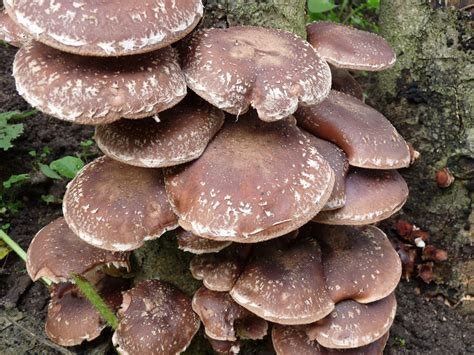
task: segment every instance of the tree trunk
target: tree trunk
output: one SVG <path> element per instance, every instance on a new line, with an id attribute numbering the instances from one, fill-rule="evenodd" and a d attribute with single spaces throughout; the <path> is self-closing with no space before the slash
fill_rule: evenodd
<path id="1" fill-rule="evenodd" d="M 431 286 L 433 292 L 441 292 L 456 301 L 464 299 L 463 309 L 472 313 L 474 309 L 466 296 L 474 293 L 474 261 L 470 259 L 473 253 L 472 245 L 474 238 L 472 231 L 474 216 L 472 209 L 474 166 L 474 102 L 473 29 L 467 13 L 453 8 L 437 8 L 424 0 L 386 0 L 381 3 L 380 17 L 382 34 L 396 50 L 398 59 L 394 69 L 378 74 L 378 82 L 371 96 L 384 114 L 388 117 L 401 133 L 421 154 L 420 159 L 410 168 L 402 172 L 410 187 L 410 198 L 404 209 L 405 219 L 430 232 L 430 243 L 447 250 L 450 258 L 435 268 L 437 286 Z M 454 184 L 446 188 L 437 187 L 436 172 L 446 167 L 450 169 L 455 178 Z"/>

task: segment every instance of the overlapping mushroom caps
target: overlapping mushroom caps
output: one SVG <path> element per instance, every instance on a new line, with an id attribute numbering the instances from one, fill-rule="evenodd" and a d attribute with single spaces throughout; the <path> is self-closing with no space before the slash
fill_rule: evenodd
<path id="1" fill-rule="evenodd" d="M 216 253 L 229 246 L 232 242 L 218 241 L 212 240 L 196 236 L 190 232 L 180 229 L 176 234 L 178 244 L 178 248 L 184 251 L 194 253 L 192 254 L 197 254 Z"/>
<path id="2" fill-rule="evenodd" d="M 216 240 L 252 243 L 277 237 L 296 229 L 314 217 L 322 208 L 330 197 L 334 182 L 334 174 L 328 163 L 320 155 L 308 136 L 301 132 L 289 119 L 269 124 L 259 120 L 254 111 L 239 118 L 237 122 L 228 120 L 198 160 L 190 164 L 167 170 L 165 174 L 166 189 L 173 209 L 179 218 L 179 224 L 185 229 L 199 236 Z"/>
<path id="3" fill-rule="evenodd" d="M 63 51 L 88 56 L 119 56 L 143 53 L 153 51 L 166 46 L 182 38 L 196 26 L 203 14 L 203 8 L 201 0 L 156 0 L 152 3 L 141 1 L 125 1 L 117 0 L 102 2 L 87 0 L 79 2 L 72 2 L 68 0 L 59 0 L 52 2 L 37 0 L 5 0 L 5 4 L 9 13 L 16 22 L 36 40 Z"/>
<path id="4" fill-rule="evenodd" d="M 343 69 L 334 67 L 335 66 L 330 66 L 332 78 L 332 84 L 331 89 L 337 91 L 353 96 L 362 101 L 364 100 L 364 95 L 363 90 L 361 86 L 354 77 L 350 74 L 348 70 Z"/>
<path id="5" fill-rule="evenodd" d="M 331 75 L 329 67 L 315 52 L 311 45 L 292 33 L 274 29 L 246 26 L 223 29 L 209 29 L 198 32 L 191 39 L 188 46 L 183 46 L 183 70 L 190 88 L 212 104 L 232 114 L 239 115 L 246 112 L 250 106 L 256 109 L 260 118 L 265 121 L 274 121 L 282 119 L 293 113 L 299 104 L 310 105 L 319 103 L 326 97 L 330 89 Z"/>
<path id="6" fill-rule="evenodd" d="M 161 170 L 129 166 L 106 157 L 100 157 L 83 168 L 68 186 L 63 202 L 63 214 L 70 229 L 84 241 L 99 248 L 115 251 L 133 250 L 141 246 L 147 240 L 158 238 L 166 231 L 177 227 L 177 218 L 172 211 L 166 194 Z"/>
<path id="7" fill-rule="evenodd" d="M 4 41 L 8 43 L 13 46 L 20 47 L 25 43 L 31 39 L 28 33 L 27 33 L 16 24 L 10 17 L 4 9 L 2 11 L 0 8 L 0 40 Z"/>

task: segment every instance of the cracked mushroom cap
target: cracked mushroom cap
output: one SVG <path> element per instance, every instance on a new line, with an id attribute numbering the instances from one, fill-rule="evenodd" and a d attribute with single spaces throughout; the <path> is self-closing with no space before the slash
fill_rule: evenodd
<path id="1" fill-rule="evenodd" d="M 301 355 L 328 355 L 339 354 L 378 355 L 382 355 L 385 346 L 389 336 L 388 332 L 381 338 L 372 343 L 362 347 L 347 349 L 331 349 L 323 347 L 314 340 L 310 340 L 302 327 L 290 326 L 274 325 L 272 329 L 272 341 L 277 355 L 292 355 L 296 354 Z"/>
<path id="2" fill-rule="evenodd" d="M 60 283 L 52 286 L 51 300 L 48 307 L 48 313 L 45 328 L 46 333 L 51 340 L 62 346 L 72 346 L 81 344 L 84 340 L 90 341 L 98 337 L 102 331 L 107 325 L 93 305 L 86 299 L 75 285 L 70 283 Z M 107 277 L 100 280 L 97 288 L 99 293 L 112 308 L 117 309 L 121 301 L 121 292 L 127 289 L 128 284 L 125 279 Z"/>
<path id="3" fill-rule="evenodd" d="M 46 277 L 54 282 L 65 282 L 71 279 L 71 274 L 84 275 L 98 267 L 108 264 L 112 264 L 129 269 L 129 253 L 125 252 L 113 252 L 102 249 L 96 248 L 85 242 L 78 237 L 71 231 L 62 217 L 52 222 L 40 230 L 33 239 L 28 249 L 26 265 L 28 273 L 33 281 L 36 281 L 42 277 Z"/>
<path id="4" fill-rule="evenodd" d="M 363 225 L 375 223 L 389 217 L 401 209 L 408 197 L 408 187 L 402 176 L 395 170 L 351 169 L 346 178 L 346 201 L 344 207 L 336 210 L 320 212 L 312 221 L 324 224 L 343 225 Z"/>
<path id="5" fill-rule="evenodd" d="M 243 244 L 234 244 L 218 253 L 208 254 L 195 256 L 190 263 L 190 269 L 192 274 L 195 279 L 202 280 L 204 285 L 209 289 L 215 291 L 230 291 L 245 267 L 250 256 L 251 246 Z"/>
<path id="6" fill-rule="evenodd" d="M 265 121 L 274 121 L 282 119 L 293 113 L 297 109 L 299 102 L 303 105 L 312 105 L 321 102 L 329 93 L 331 82 L 331 74 L 328 64 L 320 59 L 311 46 L 299 37 L 289 32 L 270 28 L 240 26 L 223 29 L 209 29 L 198 32 L 189 42 L 187 47 L 183 49 L 183 70 L 190 88 L 213 105 L 235 115 L 245 113 L 251 106 L 256 109 L 260 118 Z"/>
<path id="7" fill-rule="evenodd" d="M 186 83 L 178 63 L 176 51 L 170 47 L 144 55 L 121 58 L 93 58 L 64 53 L 36 42 L 30 42 L 22 47 L 17 53 L 13 65 L 13 72 L 16 82 L 17 91 L 28 103 L 46 113 L 59 119 L 75 123 L 92 125 L 109 123 L 124 118 L 136 119 L 151 116 L 175 105 L 186 95 Z"/>
<path id="8" fill-rule="evenodd" d="M 118 162 L 106 157 L 101 157 L 85 166 L 69 184 L 63 199 L 63 214 L 70 229 L 84 241 L 99 248 L 115 251 L 124 251 L 136 249 L 143 245 L 146 240 L 156 239 L 167 231 L 177 227 L 177 218 L 172 211 L 167 198 L 161 170 L 135 167 Z"/>
<path id="9" fill-rule="evenodd" d="M 130 165 L 153 168 L 165 167 L 177 165 L 191 161 L 201 156 L 209 142 L 222 126 L 224 122 L 224 113 L 208 104 L 203 102 L 191 102 L 187 100 L 172 108 L 159 114 L 159 123 L 153 117 L 139 120 L 130 120 L 124 119 L 105 125 L 96 126 L 95 139 L 100 149 L 108 156 L 114 159 Z"/>
<path id="10" fill-rule="evenodd" d="M 29 34 L 22 30 L 10 17 L 5 10 L 0 10 L 0 40 L 6 42 L 15 47 L 20 47 L 31 39 Z"/>
<path id="11" fill-rule="evenodd" d="M 331 89 L 354 97 L 362 101 L 364 100 L 364 95 L 363 90 L 361 86 L 354 77 L 350 74 L 348 70 L 343 69 L 330 66 L 332 78 L 332 85 Z"/>
<path id="12" fill-rule="evenodd" d="M 333 226 L 317 225 L 317 240 L 321 247 L 327 287 L 332 300 L 337 303 L 345 299 L 352 299 L 360 303 L 370 303 L 386 297 L 394 291 L 400 280 L 402 269 L 400 258 L 385 234 L 377 227 L 368 225 L 359 227 L 347 226 Z"/>
<path id="13" fill-rule="evenodd" d="M 331 22 L 315 22 L 307 26 L 308 41 L 313 46 L 320 57 L 336 67 L 358 70 L 377 71 L 387 69 L 393 66 L 396 60 L 396 54 L 385 39 L 378 35 L 339 24 Z"/>
<path id="14" fill-rule="evenodd" d="M 278 237 L 298 228 L 317 214 L 325 204 L 331 194 L 334 182 L 334 174 L 329 165 L 312 145 L 310 138 L 288 120 L 271 123 L 261 122 L 253 111 L 248 114 L 240 117 L 238 121 L 228 120 L 220 131 L 210 143 L 202 156 L 191 164 L 165 170 L 166 189 L 174 211 L 178 216 L 181 227 L 199 236 L 214 240 L 253 243 Z"/>
<path id="15" fill-rule="evenodd" d="M 209 290 L 202 286 L 194 295 L 192 303 L 193 310 L 198 314 L 205 328 L 205 333 L 209 338 L 222 341 L 236 341 L 237 337 L 242 338 L 255 340 L 262 339 L 267 333 L 268 327 L 268 323 L 234 302 L 227 292 L 218 292 Z"/>
<path id="16" fill-rule="evenodd" d="M 248 264 L 230 292 L 233 299 L 239 304 L 260 317 L 269 321 L 280 324 L 308 324 L 323 318 L 334 309 L 334 303 L 330 298 L 325 284 L 323 267 L 321 261 L 321 252 L 318 244 L 313 238 L 303 240 L 296 240 L 294 244 L 282 249 L 269 244 L 265 251 L 260 250 L 260 255 L 256 254 Z"/>
<path id="17" fill-rule="evenodd" d="M 197 236 L 187 231 L 181 229 L 177 232 L 176 236 L 178 243 L 178 248 L 184 251 L 200 255 L 198 254 L 216 253 L 222 250 L 232 244 L 232 242 L 226 242 L 216 241 L 200 237 Z"/>
<path id="18" fill-rule="evenodd" d="M 393 322 L 396 311 L 396 301 L 394 293 L 381 300 L 367 304 L 361 304 L 352 300 L 346 300 L 337 304 L 333 312 L 325 318 L 307 327 L 306 332 L 310 340 L 315 340 L 324 347 L 334 349 L 341 349 L 356 348 L 368 345 L 383 337 L 389 330 Z"/>
<path id="19" fill-rule="evenodd" d="M 149 280 L 140 283 L 134 288 L 124 293 L 122 306 L 119 312 L 120 322 L 113 336 L 112 341 L 120 354 L 145 354 L 158 355 L 179 354 L 186 349 L 199 329 L 200 323 L 198 316 L 193 312 L 190 299 L 174 286 L 165 282 L 157 280 Z"/>
<path id="20" fill-rule="evenodd" d="M 334 143 L 344 150 L 348 157 L 349 163 L 353 166 L 372 169 L 396 169 L 410 166 L 410 152 L 407 144 L 391 123 L 382 114 L 354 97 L 332 90 L 327 99 L 318 105 L 299 108 L 295 115 L 299 125 L 314 135 Z"/>
<path id="21" fill-rule="evenodd" d="M 200 0 L 185 0 L 123 1 L 119 0 L 105 1 L 86 0 L 79 2 L 73 2 L 69 0 L 44 1 L 40 0 L 6 0 L 7 11 L 18 24 L 27 31 L 38 41 L 62 51 L 88 56 L 122 56 L 149 52 L 165 47 L 187 35 L 196 26 L 203 14 L 203 6 Z"/>

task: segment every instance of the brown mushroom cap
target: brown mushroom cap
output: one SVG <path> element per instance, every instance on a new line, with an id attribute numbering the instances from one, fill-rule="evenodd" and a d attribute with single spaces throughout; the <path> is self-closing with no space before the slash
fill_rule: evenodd
<path id="1" fill-rule="evenodd" d="M 318 225 L 317 230 L 317 240 L 321 246 L 323 261 L 324 272 L 329 293 L 333 301 L 337 303 L 345 299 L 353 299 L 360 303 L 370 303 L 386 297 L 394 291 L 401 277 L 402 268 L 400 259 L 387 237 L 381 230 L 374 226 L 363 226 L 359 227 L 345 226 L 330 226 Z"/>
<path id="2" fill-rule="evenodd" d="M 350 74 L 348 70 L 343 69 L 334 67 L 330 65 L 331 72 L 332 78 L 332 90 L 338 91 L 356 98 L 363 101 L 364 97 L 363 90 L 361 86 L 354 77 Z"/>
<path id="3" fill-rule="evenodd" d="M 299 125 L 309 132 L 319 137 L 333 142 L 345 151 L 351 165 L 364 168 L 381 169 L 396 169 L 410 166 L 410 152 L 407 144 L 389 121 L 383 115 L 354 97 L 332 90 L 326 100 L 320 104 L 308 107 L 300 107 L 295 114 Z"/>
<path id="4" fill-rule="evenodd" d="M 69 0 L 57 0 L 53 2 L 37 0 L 6 0 L 7 10 L 14 20 L 37 40 L 60 50 L 87 56 L 121 56 L 149 52 L 166 46 L 181 39 L 196 26 L 203 14 L 203 7 L 200 0 L 176 0 L 172 1 L 158 0 L 152 2 L 120 1 L 122 0 L 96 1 L 88 0 L 80 2 L 73 2 Z"/>
<path id="5" fill-rule="evenodd" d="M 216 253 L 227 247 L 233 243 L 231 242 L 226 242 L 216 241 L 196 236 L 190 232 L 180 229 L 176 235 L 178 243 L 178 248 L 184 251 L 189 252 L 195 254 L 199 254 Z"/>
<path id="6" fill-rule="evenodd" d="M 358 70 L 375 71 L 387 69 L 393 66 L 396 60 L 396 54 L 385 39 L 373 33 L 363 31 L 347 26 L 331 22 L 315 22 L 307 26 L 308 40 L 315 49 L 319 56 L 333 65 L 340 68 L 345 68 Z"/>
<path id="7" fill-rule="evenodd" d="M 255 340 L 261 339 L 267 334 L 268 326 L 266 321 L 256 316 L 244 308 L 235 303 L 227 292 L 220 292 L 212 291 L 202 286 L 194 295 L 192 303 L 193 310 L 198 314 L 205 327 L 205 332 L 207 336 L 215 340 L 228 341 L 236 341 L 238 336 L 240 336 L 240 329 L 242 329 L 246 338 Z"/>
<path id="8" fill-rule="evenodd" d="M 106 327 L 106 323 L 92 304 L 85 298 L 74 284 L 68 283 L 61 283 L 52 286 L 51 300 L 48 309 L 48 314 L 45 326 L 46 333 L 51 340 L 60 345 L 65 346 L 72 346 L 80 344 L 85 340 L 90 341 L 98 337 L 103 329 Z M 98 291 L 108 304 L 113 307 L 118 306 L 116 300 L 121 298 L 121 292 L 127 288 L 127 283 L 124 279 L 112 278 L 107 276 L 99 282 L 97 287 Z"/>
<path id="9" fill-rule="evenodd" d="M 193 102 L 187 101 L 159 114 L 160 122 L 156 122 L 154 118 L 148 118 L 140 120 L 128 120 L 124 119 L 107 125 L 101 125 L 96 128 L 95 139 L 99 147 L 105 154 L 114 159 L 130 165 L 153 168 L 173 166 L 197 159 L 203 152 L 209 142 L 222 126 L 224 122 L 224 113 L 204 102 Z"/>
<path id="10" fill-rule="evenodd" d="M 10 17 L 5 10 L 0 10 L 0 40 L 4 41 L 15 47 L 21 47 L 25 43 L 30 40 L 30 36 L 19 27 Z"/>
<path id="11" fill-rule="evenodd" d="M 301 355 L 331 355 L 336 354 L 369 355 L 382 355 L 385 346 L 389 336 L 388 332 L 381 338 L 365 346 L 351 349 L 331 349 L 323 347 L 314 340 L 310 340 L 302 327 L 294 326 L 290 326 L 274 325 L 272 331 L 272 341 L 277 355 L 292 355 L 296 354 Z"/>
<path id="12" fill-rule="evenodd" d="M 333 312 L 325 318 L 313 324 L 305 330 L 310 340 L 315 340 L 324 347 L 338 349 L 356 348 L 370 344 L 384 336 L 388 331 L 393 322 L 396 311 L 396 301 L 394 293 L 381 300 L 367 304 L 361 304 L 352 300 L 346 300 L 337 304 Z"/>
<path id="13" fill-rule="evenodd" d="M 217 354 L 230 355 L 234 355 L 239 353 L 240 351 L 240 343 L 237 339 L 237 341 L 222 341 L 213 339 L 209 337 L 206 337 L 209 342 L 210 343 L 212 348 Z"/>
<path id="14" fill-rule="evenodd" d="M 190 264 L 190 269 L 193 277 L 199 280 L 203 280 L 203 284 L 209 289 L 215 291 L 230 291 L 246 265 L 250 256 L 251 246 L 243 244 L 233 244 L 219 253 L 200 255 L 193 258 Z"/>
<path id="15" fill-rule="evenodd" d="M 16 54 L 13 69 L 17 90 L 28 103 L 46 113 L 62 120 L 83 124 L 101 124 L 113 122 L 123 117 L 134 119 L 147 117 L 173 106 L 187 94 L 185 80 L 178 63 L 175 50 L 170 47 L 144 55 L 122 58 L 90 58 L 64 53 L 36 42 L 30 42 L 22 47 Z"/>
<path id="16" fill-rule="evenodd" d="M 123 294 L 123 303 L 119 312 L 120 322 L 112 338 L 113 343 L 120 354 L 150 354 L 157 355 L 178 354 L 184 351 L 189 345 L 192 339 L 199 329 L 200 324 L 199 319 L 192 309 L 191 300 L 175 287 L 167 283 L 157 280 L 149 280 L 140 283 L 134 288 Z"/>
<path id="17" fill-rule="evenodd" d="M 238 26 L 225 29 L 209 29 L 198 32 L 189 42 L 189 46 L 183 49 L 183 61 L 183 70 L 190 88 L 212 104 L 232 114 L 239 115 L 246 112 L 250 105 L 256 109 L 260 118 L 265 121 L 274 121 L 282 119 L 293 113 L 299 104 L 310 105 L 321 102 L 327 95 L 330 89 L 331 75 L 328 65 L 317 56 L 313 48 L 306 42 L 294 34 L 280 30 L 260 27 Z"/>
<path id="18" fill-rule="evenodd" d="M 346 180 L 346 199 L 345 206 L 337 210 L 320 212 L 313 220 L 318 223 L 340 225 L 362 225 L 375 223 L 389 217 L 401 209 L 408 197 L 408 186 L 400 174 L 395 170 L 384 170 L 354 169 L 348 172 Z"/>
<path id="19" fill-rule="evenodd" d="M 84 241 L 99 248 L 115 251 L 133 250 L 141 246 L 147 240 L 158 238 L 165 232 L 177 227 L 177 218 L 171 210 L 165 190 L 161 170 L 135 167 L 118 162 L 106 157 L 101 157 L 85 166 L 69 184 L 63 200 L 63 214 L 70 229 Z"/>
<path id="20" fill-rule="evenodd" d="M 324 280 L 323 267 L 321 263 L 321 253 L 318 243 L 313 239 L 297 240 L 291 245 L 283 249 L 269 244 L 265 251 L 261 250 L 260 254 L 255 256 L 247 265 L 235 284 L 230 294 L 235 301 L 253 313 L 266 320 L 281 324 L 308 324 L 323 318 L 333 310 L 334 304 L 330 298 Z"/>
<path id="21" fill-rule="evenodd" d="M 36 281 L 42 277 L 46 277 L 54 282 L 64 282 L 71 279 L 71 274 L 85 275 L 88 272 L 99 266 L 112 263 L 112 264 L 125 267 L 129 270 L 129 253 L 123 252 L 112 252 L 94 247 L 78 238 L 69 228 L 65 222 L 64 218 L 61 217 L 52 222 L 39 231 L 32 241 L 28 249 L 26 265 L 28 273 L 33 281 Z"/>
<path id="22" fill-rule="evenodd" d="M 278 237 L 298 228 L 315 216 L 328 200 L 334 184 L 334 174 L 328 163 L 324 160 L 312 145 L 309 138 L 288 120 L 279 121 L 271 124 L 260 121 L 254 111 L 239 118 L 237 122 L 229 120 L 225 123 L 223 128 L 210 143 L 202 156 L 191 164 L 166 170 L 165 179 L 167 192 L 174 210 L 179 218 L 179 224 L 185 229 L 199 236 L 215 240 L 253 243 Z"/>

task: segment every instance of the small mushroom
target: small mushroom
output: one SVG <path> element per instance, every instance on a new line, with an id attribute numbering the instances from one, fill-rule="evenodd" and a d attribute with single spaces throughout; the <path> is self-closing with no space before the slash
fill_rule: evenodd
<path id="1" fill-rule="evenodd" d="M 85 166 L 69 184 L 63 200 L 63 211 L 65 219 L 70 229 L 84 241 L 99 248 L 115 251 L 126 251 L 138 248 L 147 240 L 156 239 L 167 231 L 177 227 L 177 218 L 172 211 L 166 195 L 161 170 L 129 166 L 106 157 L 101 157 Z"/>
<path id="2" fill-rule="evenodd" d="M 346 199 L 345 206 L 337 210 L 320 212 L 313 220 L 318 223 L 340 225 L 362 225 L 375 223 L 389 217 L 401 209 L 408 197 L 408 188 L 406 183 L 400 174 L 395 170 L 352 169 L 348 174 L 346 180 Z"/>
<path id="3" fill-rule="evenodd" d="M 319 137 L 334 143 L 344 150 L 348 157 L 350 165 L 370 169 L 396 169 L 409 166 L 411 161 L 409 148 L 406 142 L 387 119 L 383 115 L 354 97 L 332 90 L 327 99 L 318 105 L 299 108 L 295 115 L 299 125 L 309 132 Z"/>
<path id="4" fill-rule="evenodd" d="M 21 47 L 22 45 L 30 40 L 30 36 L 17 25 L 10 17 L 5 10 L 0 10 L 0 40 L 8 43 L 13 46 L 17 47 Z"/>
<path id="5" fill-rule="evenodd" d="M 289 120 L 270 123 L 261 122 L 253 111 L 236 121 L 228 120 L 206 149 L 202 156 L 191 164 L 175 167 L 165 170 L 166 189 L 173 209 L 178 216 L 181 227 L 199 236 L 214 240 L 253 243 L 278 237 L 296 229 L 307 222 L 317 214 L 329 199 L 334 183 L 334 174 L 329 165 L 321 156 L 311 143 L 310 139 Z"/>
<path id="6" fill-rule="evenodd" d="M 130 269 L 129 262 L 129 253 L 125 252 L 113 252 L 102 249 L 96 248 L 85 242 L 75 235 L 69 228 L 65 222 L 64 218 L 61 217 L 52 222 L 39 231 L 34 238 L 28 248 L 26 265 L 28 273 L 33 281 L 37 281 L 44 276 L 56 283 L 71 280 L 71 275 L 76 274 L 84 276 L 88 273 L 93 271 L 98 267 L 108 264 L 112 264 Z"/>
<path id="7" fill-rule="evenodd" d="M 388 331 L 394 320 L 396 311 L 396 301 L 394 293 L 381 300 L 367 304 L 361 304 L 352 300 L 346 300 L 337 304 L 333 312 L 325 318 L 307 327 L 306 332 L 310 340 L 315 340 L 324 347 L 334 349 L 341 349 L 356 348 L 368 345 L 383 337 Z"/>
<path id="8" fill-rule="evenodd" d="M 321 253 L 318 243 L 313 239 L 298 239 L 284 248 L 279 248 L 276 244 L 270 243 L 257 254 L 253 258 L 247 265 L 230 292 L 233 299 L 239 304 L 263 319 L 280 324 L 308 324 L 323 318 L 333 310 L 334 303 L 329 296 L 324 279 L 323 267 L 321 261 Z"/>
<path id="9" fill-rule="evenodd" d="M 170 47 L 147 54 L 130 57 L 112 58 L 91 58 L 65 53 L 36 42 L 30 42 L 22 47 L 16 54 L 13 69 L 17 90 L 26 101 L 43 112 L 60 119 L 75 123 L 95 125 L 109 123 L 124 118 L 136 119 L 151 116 L 175 105 L 186 95 L 186 83 L 178 63 L 177 55 L 174 49 Z"/>
<path id="10" fill-rule="evenodd" d="M 88 56 L 119 56 L 136 54 L 153 51 L 166 46 L 184 37 L 196 26 L 203 14 L 203 6 L 200 0 L 155 0 L 151 3 L 119 0 L 74 2 L 69 0 L 56 0 L 52 2 L 39 0 L 6 0 L 5 4 L 9 13 L 16 22 L 36 40 L 63 51 Z"/>
<path id="11" fill-rule="evenodd" d="M 377 71 L 387 69 L 393 66 L 396 60 L 396 54 L 385 39 L 375 34 L 332 22 L 323 22 L 310 23 L 307 27 L 308 40 L 315 49 L 319 56 L 336 67 L 358 70 Z"/>
<path id="12" fill-rule="evenodd" d="M 335 66 L 330 65 L 331 72 L 332 78 L 332 90 L 334 90 L 354 97 L 362 101 L 364 100 L 364 95 L 363 90 L 361 86 L 354 77 L 350 74 L 348 70 L 343 69 L 334 67 Z"/>
<path id="13" fill-rule="evenodd" d="M 245 27 L 236 26 L 224 29 L 206 29 L 195 34 L 183 50 L 183 69 L 188 85 L 192 90 L 215 106 L 235 115 L 245 113 L 251 106 L 256 109 L 260 118 L 265 121 L 277 121 L 290 115 L 297 109 L 298 104 L 311 105 L 321 102 L 327 95 L 330 89 L 331 81 L 330 69 L 326 63 L 320 59 L 311 46 L 295 34 L 281 30 L 251 26 Z"/>
<path id="14" fill-rule="evenodd" d="M 224 116 L 223 112 L 204 102 L 193 102 L 187 101 L 159 114 L 160 122 L 156 122 L 154 118 L 148 118 L 140 120 L 131 120 L 123 119 L 110 124 L 97 126 L 95 135 L 95 139 L 100 149 L 108 156 L 114 159 L 130 165 L 153 168 L 165 167 L 177 165 L 191 161 L 201 156 L 208 143 L 223 125 L 224 121 Z"/>
<path id="15" fill-rule="evenodd" d="M 208 337 L 216 340 L 233 342 L 237 340 L 237 337 L 256 340 L 261 339 L 267 334 L 268 326 L 267 322 L 253 314 L 233 301 L 228 293 L 212 291 L 202 286 L 195 294 L 192 303 L 193 310 L 198 314 L 205 327 L 205 332 Z"/>
<path id="16" fill-rule="evenodd" d="M 216 253 L 222 250 L 232 244 L 232 242 L 226 242 L 216 241 L 196 236 L 190 232 L 181 229 L 177 232 L 176 236 L 178 243 L 178 248 L 184 251 L 189 252 L 195 254 L 199 254 Z"/>
<path id="17" fill-rule="evenodd" d="M 209 342 L 210 343 L 212 348 L 217 354 L 228 355 L 235 355 L 239 353 L 240 351 L 240 343 L 237 339 L 237 341 L 226 341 L 216 340 L 209 337 L 206 337 Z"/>
<path id="18" fill-rule="evenodd" d="M 119 311 L 120 321 L 112 339 L 113 343 L 120 354 L 143 354 L 158 355 L 179 354 L 186 349 L 199 329 L 200 324 L 199 319 L 192 309 L 191 300 L 175 287 L 170 284 L 157 280 L 149 280 L 140 283 L 134 288 L 124 293 L 122 306 Z"/>
<path id="19" fill-rule="evenodd" d="M 193 277 L 199 280 L 203 280 L 203 284 L 209 289 L 215 291 L 230 291 L 245 267 L 250 256 L 251 246 L 242 244 L 233 244 L 219 253 L 199 255 L 193 258 L 190 265 L 190 269 Z"/>
<path id="20" fill-rule="evenodd" d="M 331 355 L 336 354 L 369 355 L 382 355 L 385 346 L 389 336 L 388 331 L 385 335 L 374 342 L 361 347 L 348 349 L 331 349 L 323 347 L 314 340 L 310 340 L 305 332 L 303 327 L 293 326 L 274 325 L 272 331 L 272 341 L 277 355 L 292 355 L 296 354 L 301 355 Z"/>

